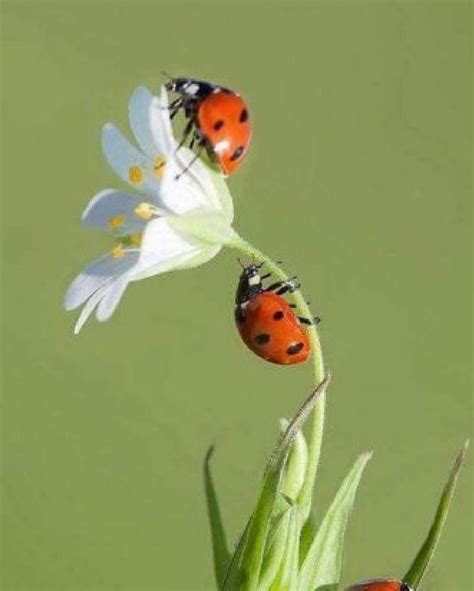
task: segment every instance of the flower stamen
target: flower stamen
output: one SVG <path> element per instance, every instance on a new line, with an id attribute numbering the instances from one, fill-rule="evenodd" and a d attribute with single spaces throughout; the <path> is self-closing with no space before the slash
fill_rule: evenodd
<path id="1" fill-rule="evenodd" d="M 152 204 L 148 202 L 141 202 L 134 210 L 135 215 L 139 220 L 144 221 L 148 221 L 155 217 L 159 217 L 159 211 L 157 207 Z"/>
<path id="2" fill-rule="evenodd" d="M 134 185 L 138 185 L 142 183 L 144 178 L 144 174 L 142 169 L 138 166 L 137 165 L 133 165 L 129 167 L 129 178 L 130 182 Z"/>
<path id="3" fill-rule="evenodd" d="M 153 167 L 153 172 L 155 177 L 161 180 L 163 178 L 165 170 L 166 161 L 163 157 L 159 156 L 155 158 L 155 159 Z"/>
<path id="4" fill-rule="evenodd" d="M 130 235 L 130 245 L 137 247 L 139 247 L 141 246 L 142 238 L 142 234 L 140 233 L 141 234 L 136 234 Z"/>
<path id="5" fill-rule="evenodd" d="M 121 258 L 125 255 L 125 251 L 123 246 L 120 242 L 111 250 L 111 254 L 112 258 L 117 259 Z"/>
<path id="6" fill-rule="evenodd" d="M 107 221 L 107 226 L 112 230 L 118 229 L 124 225 L 126 221 L 126 216 L 122 214 L 121 214 L 110 217 Z"/>

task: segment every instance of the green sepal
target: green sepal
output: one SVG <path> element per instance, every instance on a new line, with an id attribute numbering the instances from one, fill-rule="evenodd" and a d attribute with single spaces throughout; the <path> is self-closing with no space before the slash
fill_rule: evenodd
<path id="1" fill-rule="evenodd" d="M 236 239 L 236 234 L 229 222 L 225 214 L 217 211 L 204 209 L 185 214 L 168 216 L 167 221 L 173 228 L 193 241 L 204 243 L 211 245 L 221 245 L 234 242 Z"/>

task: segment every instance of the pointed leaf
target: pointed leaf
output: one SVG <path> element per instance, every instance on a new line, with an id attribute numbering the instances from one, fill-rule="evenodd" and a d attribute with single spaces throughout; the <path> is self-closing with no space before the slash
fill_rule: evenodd
<path id="1" fill-rule="evenodd" d="M 312 509 L 302 528 L 300 536 L 300 566 L 302 565 L 311 546 L 313 540 L 317 532 L 317 524 L 315 514 L 313 509 Z"/>
<path id="2" fill-rule="evenodd" d="M 220 512 L 217 496 L 212 477 L 210 467 L 210 462 L 215 446 L 211 446 L 206 454 L 204 464 L 204 474 L 205 490 L 209 520 L 211 532 L 215 575 L 218 587 L 223 583 L 224 577 L 229 564 L 231 556 L 228 549 L 225 532 Z"/>
<path id="3" fill-rule="evenodd" d="M 370 452 L 360 456 L 343 482 L 323 520 L 303 563 L 300 573 L 298 591 L 312 591 L 320 586 L 329 585 L 337 585 L 340 579 L 345 532 L 347 524 L 355 499 L 356 492 L 364 469 L 371 456 Z"/>
<path id="4" fill-rule="evenodd" d="M 278 573 L 270 588 L 270 591 L 291 591 L 295 589 L 297 584 L 299 561 L 299 531 L 300 533 L 299 523 L 300 515 L 296 506 L 291 511 L 290 516 L 290 520 L 284 556 Z"/>
<path id="5" fill-rule="evenodd" d="M 281 565 L 285 552 L 286 548 L 291 515 L 291 509 L 287 509 L 285 512 L 279 516 L 276 522 L 272 523 L 267 540 L 265 551 L 265 557 L 262 566 L 260 579 L 258 585 L 258 591 L 267 591 L 277 575 Z"/>
<path id="6" fill-rule="evenodd" d="M 434 553 L 444 525 L 455 490 L 460 471 L 466 456 L 469 443 L 468 439 L 462 447 L 455 460 L 446 484 L 443 490 L 432 525 L 425 540 L 408 572 L 402 580 L 415 590 L 420 583 Z"/>
<path id="7" fill-rule="evenodd" d="M 240 554 L 241 558 L 238 562 L 233 559 L 225 580 L 224 587 L 225 591 L 256 591 L 261 569 L 266 541 L 275 501 L 279 491 L 281 480 L 289 449 L 296 435 L 300 429 L 321 395 L 323 395 L 329 382 L 327 377 L 305 401 L 289 424 L 285 432 L 277 444 L 267 464 L 263 486 L 255 509 L 249 523 L 246 535 L 242 537 L 236 552 Z"/>
<path id="8" fill-rule="evenodd" d="M 296 435 L 291 448 L 282 485 L 282 493 L 295 501 L 297 498 L 304 481 L 307 466 L 308 456 L 308 450 L 305 438 L 300 430 Z M 281 419 L 281 425 L 282 429 L 286 429 L 288 425 L 288 421 Z"/>

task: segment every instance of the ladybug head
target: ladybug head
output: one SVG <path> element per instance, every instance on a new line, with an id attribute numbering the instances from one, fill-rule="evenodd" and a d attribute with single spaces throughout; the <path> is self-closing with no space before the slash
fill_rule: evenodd
<path id="1" fill-rule="evenodd" d="M 250 265 L 243 267 L 243 271 L 241 275 L 241 279 L 245 279 L 249 285 L 255 285 L 261 283 L 260 276 L 260 270 L 264 263 L 254 263 Z"/>
<path id="2" fill-rule="evenodd" d="M 254 295 L 258 293 L 262 290 L 262 281 L 260 275 L 260 270 L 264 263 L 255 263 L 244 267 L 239 261 L 243 268 L 243 270 L 240 276 L 236 296 L 236 303 L 240 304 L 250 299 Z"/>

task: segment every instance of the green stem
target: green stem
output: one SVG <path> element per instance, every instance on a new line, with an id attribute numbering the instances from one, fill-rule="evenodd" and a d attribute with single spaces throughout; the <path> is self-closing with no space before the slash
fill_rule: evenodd
<path id="1" fill-rule="evenodd" d="M 325 394 L 323 394 L 314 408 L 308 453 L 308 465 L 305 481 L 299 495 L 298 502 L 303 512 L 303 520 L 307 519 L 311 506 L 313 488 L 319 462 L 324 428 L 325 406 Z M 235 239 L 227 245 L 238 250 L 244 254 L 261 262 L 265 261 L 266 268 L 279 280 L 286 281 L 289 277 L 278 264 L 265 254 L 236 234 Z M 312 353 L 312 367 L 314 379 L 315 388 L 325 379 L 322 351 L 319 337 L 315 324 L 307 327 Z M 292 295 L 300 315 L 312 319 L 313 315 L 307 303 L 300 290 L 296 290 Z"/>

